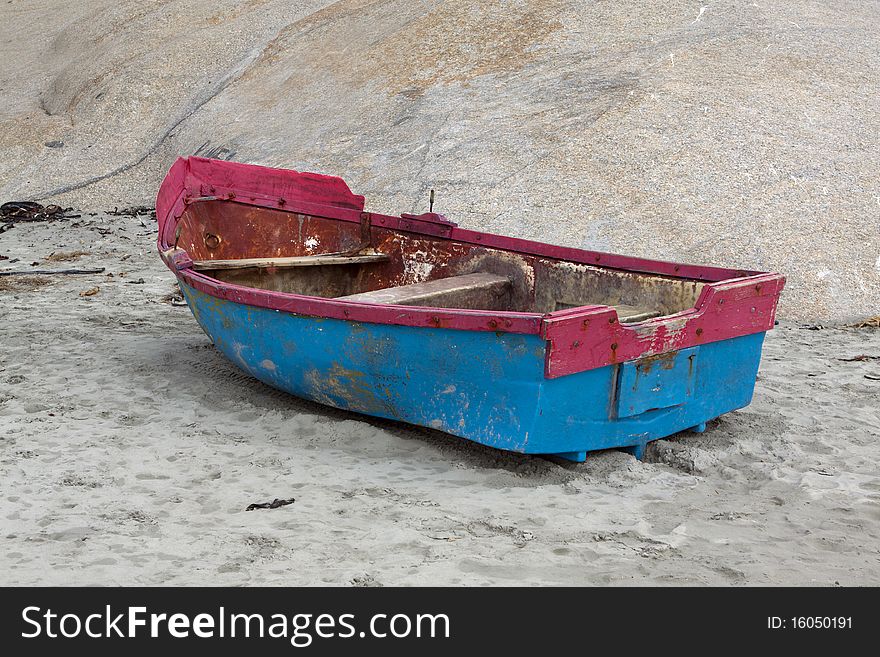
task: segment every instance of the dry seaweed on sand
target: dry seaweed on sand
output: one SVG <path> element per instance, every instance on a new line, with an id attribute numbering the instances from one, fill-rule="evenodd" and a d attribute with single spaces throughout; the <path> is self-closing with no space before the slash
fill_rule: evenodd
<path id="1" fill-rule="evenodd" d="M 880 315 L 876 315 L 856 323 L 848 325 L 846 328 L 880 328 Z"/>
<path id="2" fill-rule="evenodd" d="M 80 216 L 69 214 L 73 208 L 63 208 L 57 205 L 44 205 L 30 201 L 10 201 L 0 205 L 0 221 L 7 223 L 12 223 L 32 221 L 47 221 L 68 218 L 76 218 Z"/>
<path id="3" fill-rule="evenodd" d="M 74 251 L 54 251 L 44 258 L 45 261 L 52 262 L 63 262 L 76 260 L 81 257 L 91 255 L 89 251 L 76 250 Z"/>
<path id="4" fill-rule="evenodd" d="M 121 208 L 115 207 L 111 212 L 110 210 L 106 211 L 106 214 L 112 216 L 127 216 L 131 217 L 148 216 L 155 220 L 156 218 L 156 213 L 155 208 L 147 206 L 133 206 L 129 207 Z"/>
<path id="5" fill-rule="evenodd" d="M 28 276 L 8 277 L 0 277 L 0 292 L 28 292 L 36 290 L 49 284 L 51 279 L 40 276 L 26 275 Z"/>
<path id="6" fill-rule="evenodd" d="M 181 293 L 172 293 L 171 292 L 163 297 L 159 300 L 163 303 L 168 303 L 173 306 L 186 306 L 187 304 Z"/>
<path id="7" fill-rule="evenodd" d="M 284 499 L 275 498 L 272 502 L 258 503 L 252 503 L 244 510 L 249 511 L 257 509 L 273 509 L 292 504 L 295 502 L 295 498 Z"/>

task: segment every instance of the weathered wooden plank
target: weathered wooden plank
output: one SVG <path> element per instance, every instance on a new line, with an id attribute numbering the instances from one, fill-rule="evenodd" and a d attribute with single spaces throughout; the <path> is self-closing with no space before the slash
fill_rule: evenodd
<path id="1" fill-rule="evenodd" d="M 609 306 L 616 309 L 620 323 L 634 323 L 661 316 L 663 313 L 659 310 L 651 308 L 647 306 L 636 306 L 624 304 L 615 304 Z M 579 305 L 557 301 L 555 305 L 555 310 L 564 310 L 577 308 L 592 305 L 605 305 L 600 302 L 590 303 L 585 303 Z"/>
<path id="2" fill-rule="evenodd" d="M 376 252 L 375 254 L 347 255 L 319 254 L 310 256 L 214 260 L 202 260 L 193 262 L 193 269 L 201 270 L 260 268 L 289 268 L 294 267 L 348 265 L 388 261 L 390 256 Z"/>
<path id="3" fill-rule="evenodd" d="M 507 277 L 489 273 L 473 273 L 407 285 L 382 289 L 340 297 L 337 300 L 367 303 L 422 306 L 469 308 L 491 308 L 499 304 L 511 287 L 511 281 Z"/>
<path id="4" fill-rule="evenodd" d="M 622 304 L 612 306 L 618 313 L 619 322 L 624 323 L 634 323 L 661 316 L 661 311 L 647 307 Z"/>

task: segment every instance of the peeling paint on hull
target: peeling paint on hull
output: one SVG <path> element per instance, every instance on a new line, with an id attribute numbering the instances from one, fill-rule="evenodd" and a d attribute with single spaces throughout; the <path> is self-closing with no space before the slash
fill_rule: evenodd
<path id="1" fill-rule="evenodd" d="M 495 448 L 530 454 L 553 454 L 582 461 L 589 451 L 611 448 L 630 448 L 639 458 L 648 442 L 691 428 L 699 429 L 705 422 L 750 403 L 765 333 L 756 333 L 665 354 L 662 358 L 634 360 L 554 378 L 545 378 L 545 341 L 540 335 L 401 326 L 302 316 L 238 303 L 209 295 L 181 282 L 181 288 L 197 321 L 231 362 L 266 384 L 326 405 L 436 429 Z"/>

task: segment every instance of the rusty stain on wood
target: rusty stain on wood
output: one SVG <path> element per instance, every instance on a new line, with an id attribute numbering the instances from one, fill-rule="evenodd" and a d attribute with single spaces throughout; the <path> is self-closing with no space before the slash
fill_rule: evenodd
<path id="1" fill-rule="evenodd" d="M 679 312 L 693 306 L 706 283 L 691 279 L 622 270 L 543 257 L 450 240 L 444 237 L 403 232 L 383 227 L 379 222 L 348 222 L 275 209 L 224 202 L 188 204 L 181 218 L 181 244 L 193 259 L 193 270 L 212 272 L 212 276 L 227 283 L 272 291 L 336 298 L 470 274 L 492 274 L 510 279 L 509 291 L 503 299 L 486 295 L 457 307 L 543 313 L 590 305 L 618 306 L 621 322 L 632 323 Z M 207 249 L 203 237 L 206 232 L 226 236 L 215 249 Z M 342 256 L 362 247 L 365 242 L 372 245 L 371 253 L 351 256 Z M 347 264 L 331 272 L 321 271 L 322 265 Z"/>

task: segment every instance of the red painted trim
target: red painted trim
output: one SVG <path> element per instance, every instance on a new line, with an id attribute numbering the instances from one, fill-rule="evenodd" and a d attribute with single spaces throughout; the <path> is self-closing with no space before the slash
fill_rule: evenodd
<path id="1" fill-rule="evenodd" d="M 206 293 L 230 301 L 302 315 L 365 322 L 476 331 L 497 331 L 540 335 L 548 341 L 544 375 L 552 378 L 624 361 L 767 330 L 773 327 L 777 300 L 785 281 L 781 275 L 644 259 L 559 246 L 458 228 L 454 223 L 437 214 L 391 216 L 372 213 L 373 225 L 476 245 L 596 266 L 707 281 L 694 308 L 678 314 L 629 325 L 618 324 L 616 312 L 608 306 L 590 306 L 546 314 L 376 305 L 268 291 L 228 284 L 192 270 L 189 255 L 179 251 L 170 257 L 163 254 L 172 247 L 177 224 L 188 202 L 204 197 L 359 223 L 365 198 L 353 194 L 341 178 L 195 157 L 177 159 L 160 187 L 156 205 L 159 224 L 158 246 L 168 266 L 186 283 Z"/>
<path id="2" fill-rule="evenodd" d="M 765 274 L 704 286 L 695 308 L 677 314 L 633 324 L 621 325 L 613 308 L 596 306 L 572 309 L 549 314 L 542 321 L 542 336 L 549 341 L 545 362 L 545 377 L 551 378 L 693 346 L 769 330 L 774 326 L 777 301 L 785 280 L 777 274 Z"/>
<path id="3" fill-rule="evenodd" d="M 598 252 L 537 242 L 528 240 L 462 229 L 455 229 L 450 238 L 458 241 L 549 258 L 614 269 L 656 274 L 679 278 L 693 279 L 710 282 L 761 274 L 759 272 L 671 262 Z"/>
<path id="4" fill-rule="evenodd" d="M 449 309 L 394 305 L 380 305 L 365 303 L 339 301 L 332 299 L 269 291 L 221 282 L 191 269 L 182 269 L 176 273 L 187 284 L 201 291 L 216 297 L 248 305 L 301 315 L 361 322 L 420 327 L 445 328 L 472 331 L 497 331 L 522 334 L 540 334 L 542 315 L 535 313 L 503 312 L 457 309 Z"/>
<path id="5" fill-rule="evenodd" d="M 157 206 L 157 217 L 160 223 L 160 250 L 170 248 L 176 223 L 183 211 L 186 199 L 211 196 L 248 205 L 277 209 L 345 221 L 359 222 L 364 205 L 363 196 L 354 196 L 341 178 L 195 157 L 178 159 L 161 185 Z M 759 272 L 646 259 L 561 246 L 459 228 L 451 220 L 439 221 L 436 214 L 391 216 L 371 212 L 373 224 L 395 230 L 443 237 L 460 242 L 597 266 L 713 282 L 760 274 Z M 309 194 L 298 191 L 303 177 L 309 182 Z M 326 185 L 326 197 L 322 197 L 320 190 L 322 184 Z M 235 176 L 246 172 L 240 184 Z"/>

